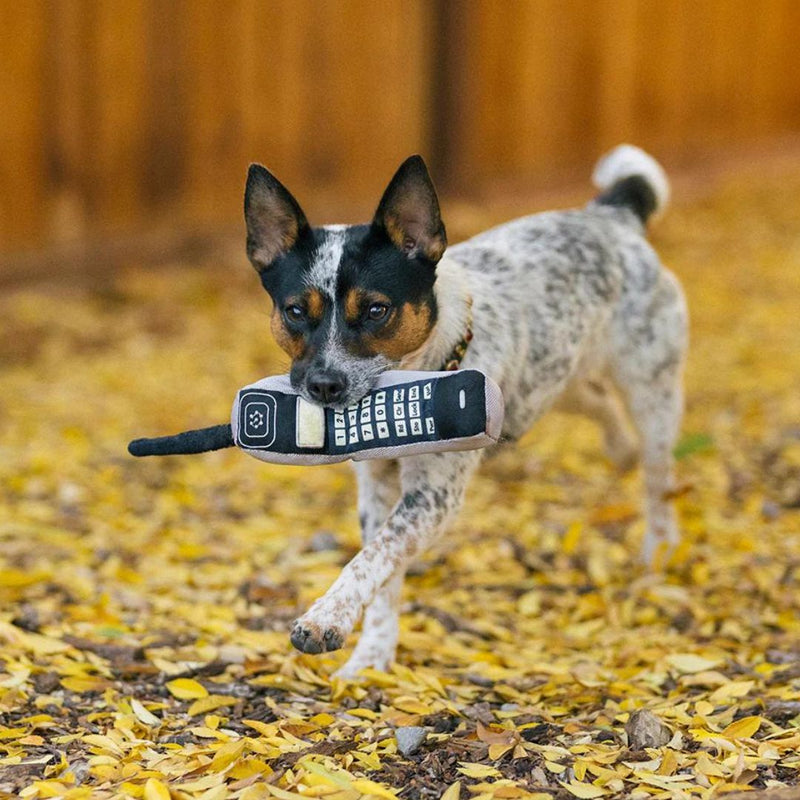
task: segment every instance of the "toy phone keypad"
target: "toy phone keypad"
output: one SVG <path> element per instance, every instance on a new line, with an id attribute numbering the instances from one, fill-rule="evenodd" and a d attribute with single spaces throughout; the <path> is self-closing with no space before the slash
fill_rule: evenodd
<path id="1" fill-rule="evenodd" d="M 354 451 L 373 447 L 394 446 L 420 441 L 435 439 L 437 434 L 433 411 L 433 390 L 435 379 L 383 388 L 370 393 L 357 404 L 346 409 L 332 412 L 333 419 L 332 434 L 329 440 L 328 452 L 334 453 Z"/>

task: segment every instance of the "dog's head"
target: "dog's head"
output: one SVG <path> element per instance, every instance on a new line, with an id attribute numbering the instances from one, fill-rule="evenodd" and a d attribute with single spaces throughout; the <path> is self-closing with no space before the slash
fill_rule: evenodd
<path id="1" fill-rule="evenodd" d="M 295 198 L 266 168 L 253 164 L 249 170 L 244 203 L 247 228 L 247 254 L 273 301 L 272 329 L 277 341 L 292 359 L 290 375 L 293 386 L 309 401 L 341 408 L 356 402 L 371 390 L 380 373 L 423 345 L 429 336 L 438 315 L 434 293 L 435 268 L 447 245 L 436 193 L 422 157 L 412 156 L 401 165 L 384 193 L 370 225 L 311 227 Z"/>

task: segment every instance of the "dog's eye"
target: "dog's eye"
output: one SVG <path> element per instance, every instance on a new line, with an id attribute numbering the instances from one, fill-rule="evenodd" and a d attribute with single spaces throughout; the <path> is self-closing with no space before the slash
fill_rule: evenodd
<path id="1" fill-rule="evenodd" d="M 303 321 L 306 315 L 303 307 L 295 304 L 287 306 L 284 310 L 284 315 L 289 322 L 298 323 Z"/>
<path id="2" fill-rule="evenodd" d="M 367 318 L 371 321 L 381 321 L 386 317 L 389 311 L 389 306 L 383 303 L 374 303 L 369 306 L 367 313 Z"/>

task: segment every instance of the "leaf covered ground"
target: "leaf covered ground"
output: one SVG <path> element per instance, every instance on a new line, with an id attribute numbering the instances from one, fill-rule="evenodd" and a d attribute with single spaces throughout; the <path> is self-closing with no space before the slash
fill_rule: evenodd
<path id="1" fill-rule="evenodd" d="M 353 480 L 348 465 L 304 469 L 263 465 L 234 450 L 189 458 L 134 460 L 124 452 L 128 439 L 224 421 L 237 387 L 287 366 L 268 336 L 267 300 L 239 254 L 210 265 L 128 270 L 79 286 L 38 286 L 5 292 L 0 308 L 0 793 L 27 798 L 359 798 L 706 798 L 734 790 L 800 784 L 800 175 L 726 182 L 709 198 L 673 208 L 654 234 L 656 244 L 687 287 L 692 317 L 687 416 L 679 448 L 680 512 L 685 539 L 664 573 L 648 574 L 634 560 L 642 532 L 638 473 L 620 478 L 602 458 L 598 430 L 588 421 L 550 415 L 515 449 L 488 463 L 472 486 L 466 510 L 447 539 L 415 566 L 406 586 L 398 665 L 359 684 L 330 680 L 345 652 L 312 658 L 289 648 L 289 622 L 326 588 L 358 546 Z M 424 727 L 422 744 L 407 757 L 399 753 L 396 730 Z M 636 722 L 654 725 L 649 741 Z"/>

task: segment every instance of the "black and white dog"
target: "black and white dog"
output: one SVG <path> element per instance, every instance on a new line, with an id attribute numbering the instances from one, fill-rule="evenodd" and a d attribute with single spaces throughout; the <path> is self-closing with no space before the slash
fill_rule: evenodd
<path id="1" fill-rule="evenodd" d="M 662 264 L 644 237 L 646 220 L 668 202 L 669 185 L 661 166 L 641 149 L 623 144 L 598 162 L 593 178 L 601 193 L 583 209 L 544 213 L 515 220 L 448 248 L 436 193 L 423 160 L 415 155 L 402 164 L 385 191 L 370 225 L 311 227 L 296 200 L 263 166 L 250 166 L 245 197 L 248 254 L 273 302 L 272 331 L 292 360 L 291 377 L 294 386 L 310 401 L 341 408 L 358 402 L 385 369 L 439 370 L 459 365 L 484 371 L 500 385 L 505 399 L 504 439 L 520 438 L 545 411 L 554 407 L 590 414 L 603 425 L 608 455 L 622 467 L 631 467 L 640 452 L 646 483 L 646 532 L 641 554 L 647 563 L 679 540 L 670 495 L 673 489 L 672 450 L 682 417 L 682 367 L 687 344 L 687 309 L 679 282 Z M 484 453 L 479 450 L 414 456 L 395 461 L 365 461 L 356 464 L 363 546 L 329 589 L 296 623 L 290 638 L 297 649 L 310 653 L 339 649 L 363 613 L 363 634 L 340 674 L 351 677 L 367 665 L 384 670 L 394 658 L 398 635 L 398 604 L 407 565 L 443 531 L 462 505 L 466 488 Z"/>

